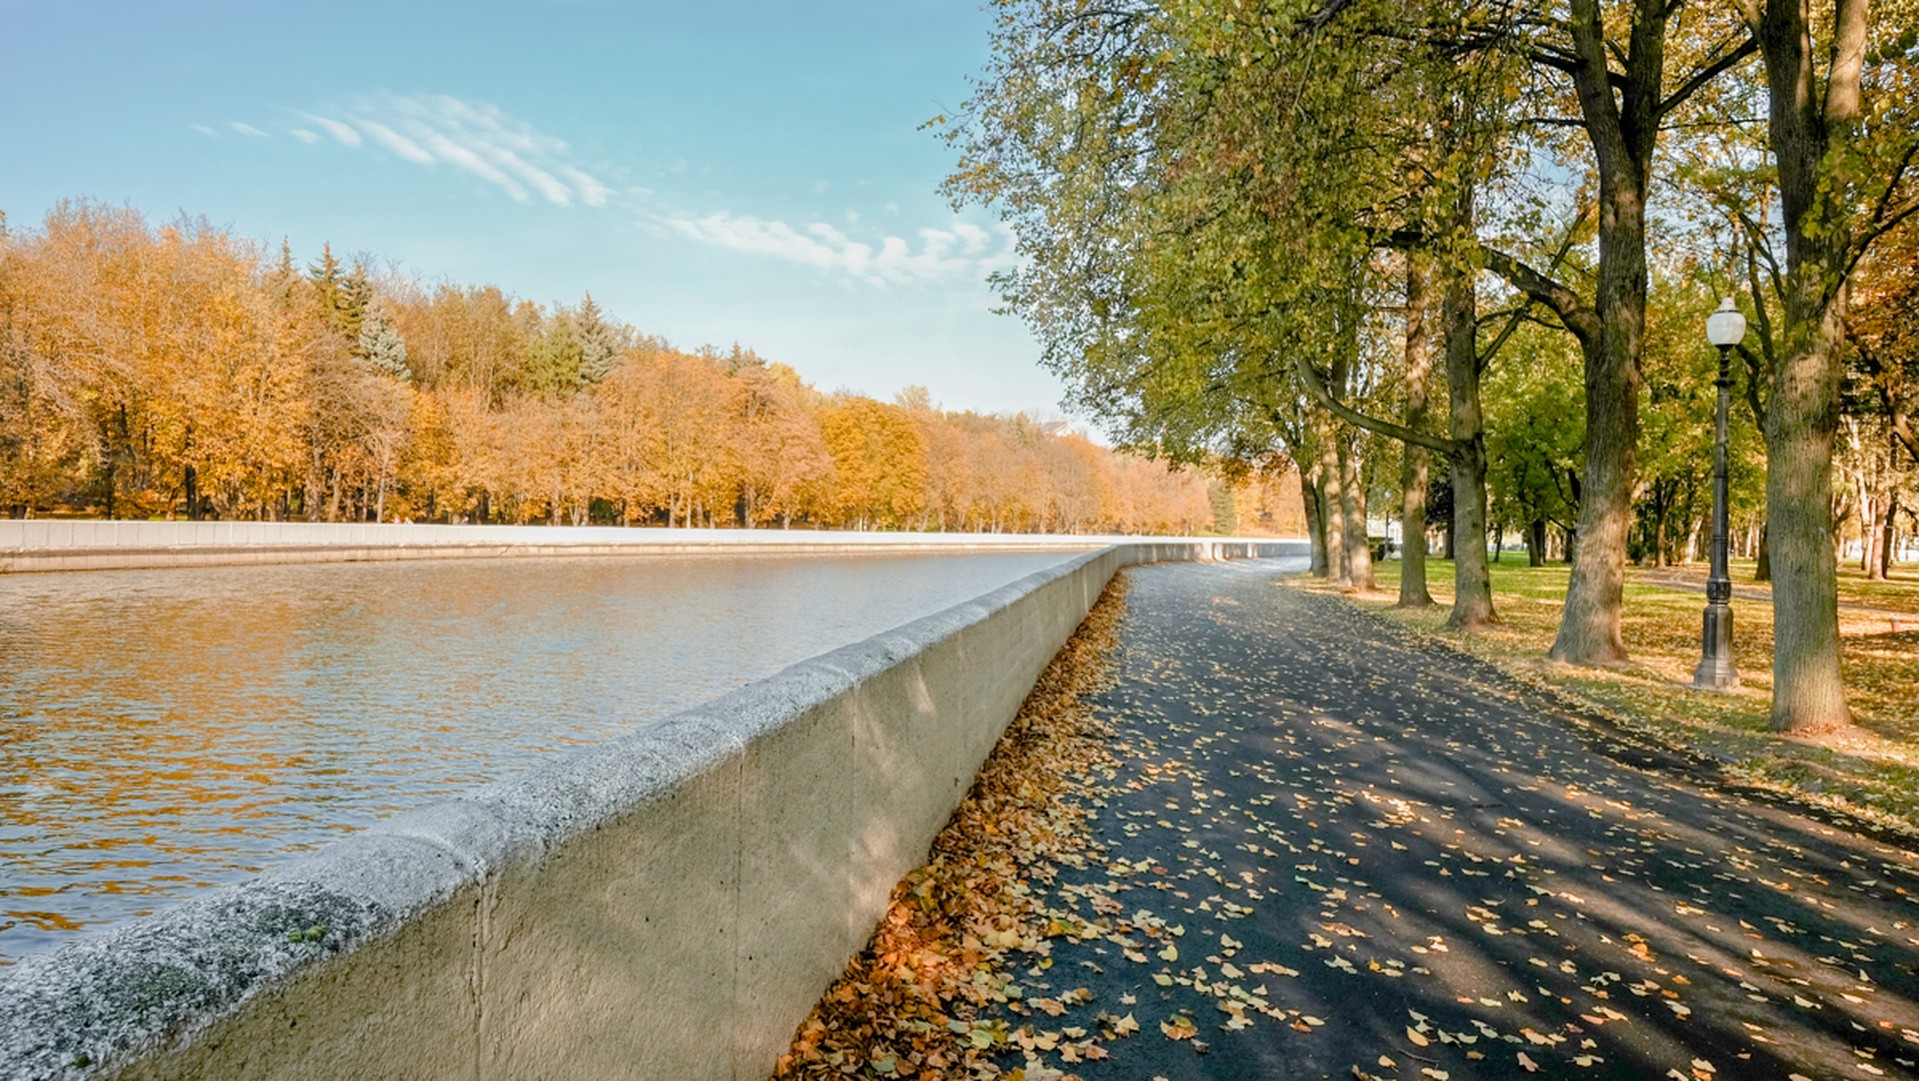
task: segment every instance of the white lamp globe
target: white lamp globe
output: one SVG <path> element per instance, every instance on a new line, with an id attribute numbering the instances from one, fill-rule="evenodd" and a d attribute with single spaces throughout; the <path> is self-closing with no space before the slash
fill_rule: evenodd
<path id="1" fill-rule="evenodd" d="M 1707 335 L 1713 346 L 1726 347 L 1738 344 L 1743 339 L 1746 328 L 1746 320 L 1737 308 L 1732 297 L 1722 298 L 1721 306 L 1709 316 L 1707 323 Z"/>

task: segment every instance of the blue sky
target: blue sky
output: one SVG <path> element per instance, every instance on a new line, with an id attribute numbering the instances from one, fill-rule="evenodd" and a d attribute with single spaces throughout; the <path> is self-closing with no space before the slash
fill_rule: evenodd
<path id="1" fill-rule="evenodd" d="M 986 210 L 953 212 L 933 189 L 953 164 L 950 150 L 919 124 L 958 105 L 986 59 L 990 17 L 971 0 L 493 4 L 77 3 L 0 1 L 6 60 L 0 66 L 0 204 L 15 229 L 32 228 L 56 200 L 81 196 L 134 206 L 156 222 L 187 212 L 275 246 L 283 236 L 308 260 L 329 240 L 340 254 L 369 253 L 423 279 L 495 283 L 536 302 L 574 302 L 589 289 L 605 309 L 682 347 L 737 342 L 794 367 L 817 386 L 889 397 L 904 385 L 923 384 L 948 408 L 1058 412 L 1060 384 L 1036 365 L 1037 347 L 1015 318 L 994 315 L 985 273 L 1011 259 L 1011 238 Z"/>

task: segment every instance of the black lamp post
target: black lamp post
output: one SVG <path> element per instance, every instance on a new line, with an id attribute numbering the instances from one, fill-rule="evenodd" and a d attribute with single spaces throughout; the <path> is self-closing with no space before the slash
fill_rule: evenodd
<path id="1" fill-rule="evenodd" d="M 1729 296 L 1707 320 L 1707 338 L 1719 351 L 1713 475 L 1713 519 L 1706 609 L 1703 616 L 1702 658 L 1695 672 L 1693 686 L 1703 690 L 1724 691 L 1736 688 L 1740 684 L 1732 653 L 1731 585 L 1728 567 L 1728 516 L 1727 437 L 1730 380 L 1729 353 L 1743 338 L 1747 323 Z"/>

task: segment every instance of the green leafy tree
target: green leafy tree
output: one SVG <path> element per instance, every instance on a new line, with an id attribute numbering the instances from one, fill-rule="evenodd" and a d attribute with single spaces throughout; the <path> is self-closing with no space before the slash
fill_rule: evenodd
<path id="1" fill-rule="evenodd" d="M 1822 734 L 1851 726 L 1840 669 L 1836 566 L 1832 557 L 1832 478 L 1849 295 L 1855 270 L 1877 240 L 1919 210 L 1919 70 L 1914 53 L 1919 12 L 1909 1 L 1871 5 L 1865 0 L 1834 0 L 1829 4 L 1742 1 L 1739 6 L 1763 58 L 1768 106 L 1768 142 L 1777 176 L 1785 259 L 1778 275 L 1780 303 L 1769 375 L 1767 509 L 1774 582 L 1775 627 L 1773 727 L 1786 731 Z"/>
<path id="2" fill-rule="evenodd" d="M 410 380 L 411 372 L 408 366 L 406 344 L 396 328 L 377 312 L 369 312 L 362 324 L 359 341 L 359 353 L 377 370 L 402 381 Z"/>
<path id="3" fill-rule="evenodd" d="M 625 326 L 608 320 L 589 292 L 571 318 L 573 332 L 579 344 L 580 353 L 578 366 L 580 379 L 587 384 L 596 383 L 605 378 L 623 350 L 631 344 L 631 333 Z"/>

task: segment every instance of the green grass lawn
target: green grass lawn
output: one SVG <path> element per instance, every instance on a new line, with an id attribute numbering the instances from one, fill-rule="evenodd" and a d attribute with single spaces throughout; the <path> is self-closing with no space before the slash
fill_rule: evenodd
<path id="1" fill-rule="evenodd" d="M 1702 752 L 1724 762 L 1742 779 L 1855 811 L 1866 816 L 1919 829 L 1919 633 L 1919 623 L 1841 611 L 1844 674 L 1860 733 L 1817 745 L 1772 735 L 1767 724 L 1771 685 L 1772 612 L 1765 602 L 1735 598 L 1735 660 L 1743 686 L 1729 695 L 1693 691 L 1689 683 L 1699 655 L 1704 595 L 1656 580 L 1677 572 L 1704 581 L 1704 567 L 1628 573 L 1623 632 L 1632 661 L 1616 669 L 1588 669 L 1556 664 L 1546 657 L 1558 624 L 1569 569 L 1564 563 L 1528 568 L 1522 556 L 1493 565 L 1494 602 L 1500 625 L 1467 635 L 1442 628 L 1452 596 L 1452 563 L 1428 560 L 1429 589 L 1439 606 L 1424 610 L 1394 609 L 1401 567 L 1396 559 L 1376 565 L 1378 593 L 1348 596 L 1352 601 L 1429 634 L 1531 681 L 1543 682 L 1660 741 Z M 1919 575 L 1903 567 L 1890 582 L 1869 582 L 1854 568 L 1841 573 L 1841 604 L 1919 615 Z M 1732 570 L 1736 587 L 1752 586 L 1750 563 Z M 1314 590 L 1337 592 L 1337 587 L 1301 576 L 1292 582 Z"/>
<path id="2" fill-rule="evenodd" d="M 1857 565 L 1848 563 L 1839 567 L 1838 600 L 1842 606 L 1867 607 L 1919 616 L 1919 567 L 1896 566 L 1886 581 L 1871 581 Z M 1736 588 L 1770 591 L 1769 583 L 1754 582 L 1755 564 L 1750 560 L 1734 560 L 1729 570 Z M 1628 574 L 1641 573 L 1648 577 L 1670 575 L 1703 584 L 1707 574 L 1706 564 L 1699 563 L 1647 572 L 1629 569 Z"/>

